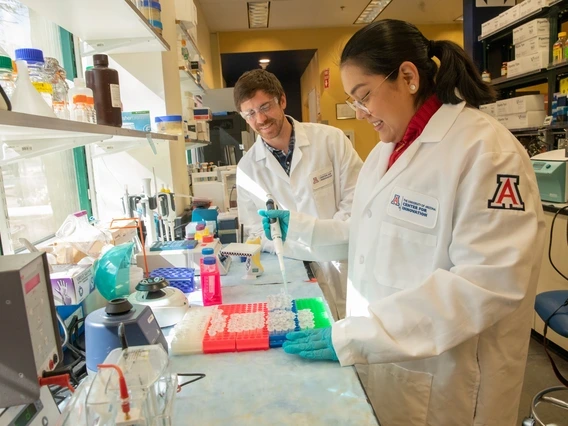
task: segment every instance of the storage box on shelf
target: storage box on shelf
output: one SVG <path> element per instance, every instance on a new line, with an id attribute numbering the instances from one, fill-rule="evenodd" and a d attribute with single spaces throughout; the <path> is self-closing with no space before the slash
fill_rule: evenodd
<path id="1" fill-rule="evenodd" d="M 495 105 L 496 119 L 509 129 L 519 129 L 543 126 L 546 113 L 544 110 L 544 99 L 543 95 L 527 95 L 498 101 Z"/>

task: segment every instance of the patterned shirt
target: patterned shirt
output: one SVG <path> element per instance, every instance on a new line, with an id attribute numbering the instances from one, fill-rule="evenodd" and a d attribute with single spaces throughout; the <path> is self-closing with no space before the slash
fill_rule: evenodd
<path id="1" fill-rule="evenodd" d="M 292 126 L 292 130 L 290 138 L 288 150 L 288 154 L 285 154 L 283 150 L 276 149 L 267 144 L 263 138 L 263 142 L 265 146 L 273 155 L 281 165 L 288 176 L 290 175 L 290 171 L 292 162 L 293 153 L 295 142 L 295 133 L 293 121 L 290 118 L 286 117 Z"/>

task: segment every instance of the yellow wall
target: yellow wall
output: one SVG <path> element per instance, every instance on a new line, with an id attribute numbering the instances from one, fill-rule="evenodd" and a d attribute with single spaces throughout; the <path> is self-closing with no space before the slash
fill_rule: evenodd
<path id="1" fill-rule="evenodd" d="M 321 120 L 327 120 L 330 125 L 346 130 L 353 130 L 355 134 L 355 146 L 360 155 L 364 160 L 378 141 L 378 135 L 367 122 L 355 120 L 336 120 L 335 107 L 336 103 L 344 103 L 346 97 L 341 82 L 339 72 L 339 60 L 343 46 L 358 28 L 354 27 L 343 27 L 341 28 L 322 28 L 295 30 L 278 30 L 256 31 L 230 32 L 219 33 L 219 54 L 304 49 L 317 49 L 319 66 L 317 82 L 309 82 L 304 79 L 303 91 L 309 90 L 309 85 L 319 85 L 321 96 L 320 102 Z M 425 36 L 432 39 L 449 39 L 463 46 L 463 28 L 461 24 L 450 24 L 448 25 L 427 25 L 419 27 Z M 330 87 L 324 91 L 321 75 L 326 68 L 330 68 Z"/>
<path id="2" fill-rule="evenodd" d="M 318 52 L 316 52 L 307 67 L 304 73 L 301 77 L 301 91 L 302 113 L 302 121 L 306 122 L 310 121 L 309 118 L 310 112 L 308 106 L 309 102 L 308 97 L 311 90 L 315 89 L 318 100 L 321 96 L 321 89 L 319 82 L 320 81 L 319 74 L 319 58 Z M 317 118 L 321 121 L 321 115 Z"/>
<path id="3" fill-rule="evenodd" d="M 212 60 L 212 50 L 210 32 L 206 19 L 199 1 L 194 1 L 197 9 L 197 43 L 199 51 L 205 60 L 205 64 L 203 66 L 203 74 L 202 76 L 205 83 L 209 88 L 215 88 L 215 81 L 213 69 L 214 64 L 217 68 L 219 65 Z"/>

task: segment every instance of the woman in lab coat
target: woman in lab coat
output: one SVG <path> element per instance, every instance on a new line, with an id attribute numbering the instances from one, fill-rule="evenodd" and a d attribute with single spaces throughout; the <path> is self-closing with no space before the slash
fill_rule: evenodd
<path id="1" fill-rule="evenodd" d="M 287 239 L 306 245 L 324 260 L 343 257 L 348 244 L 349 274 L 347 294 L 347 318 L 327 329 L 290 333 L 284 350 L 311 359 L 338 359 L 342 366 L 364 364 L 357 369 L 382 426 L 515 425 L 518 410 L 533 314 L 533 306 L 543 247 L 544 221 L 536 181 L 527 153 L 508 130 L 476 107 L 493 99 L 493 90 L 481 80 L 475 67 L 460 47 L 449 41 L 428 41 L 415 26 L 402 21 L 380 20 L 358 31 L 348 42 L 341 56 L 341 78 L 359 119 L 365 119 L 379 132 L 382 140 L 373 150 L 364 164 L 357 182 L 350 223 L 318 219 L 290 211 L 261 211 L 267 233 L 267 217 L 278 217 Z M 440 60 L 439 68 L 432 58 Z"/>

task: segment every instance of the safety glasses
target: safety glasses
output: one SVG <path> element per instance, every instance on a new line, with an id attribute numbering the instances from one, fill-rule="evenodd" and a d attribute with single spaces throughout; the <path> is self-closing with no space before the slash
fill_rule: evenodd
<path id="1" fill-rule="evenodd" d="M 371 113 L 367 107 L 366 104 L 371 93 L 377 90 L 396 70 L 396 69 L 388 74 L 379 84 L 368 92 L 360 101 L 356 100 L 350 101 L 349 96 L 346 101 L 346 102 L 355 112 L 358 108 L 366 114 L 370 115 Z"/>
<path id="2" fill-rule="evenodd" d="M 275 103 L 278 103 L 278 99 L 279 98 L 275 97 L 273 99 L 267 102 L 262 105 L 257 109 L 252 109 L 245 112 L 239 112 L 242 117 L 242 118 L 248 121 L 252 120 L 256 117 L 257 113 L 267 114 Z"/>

